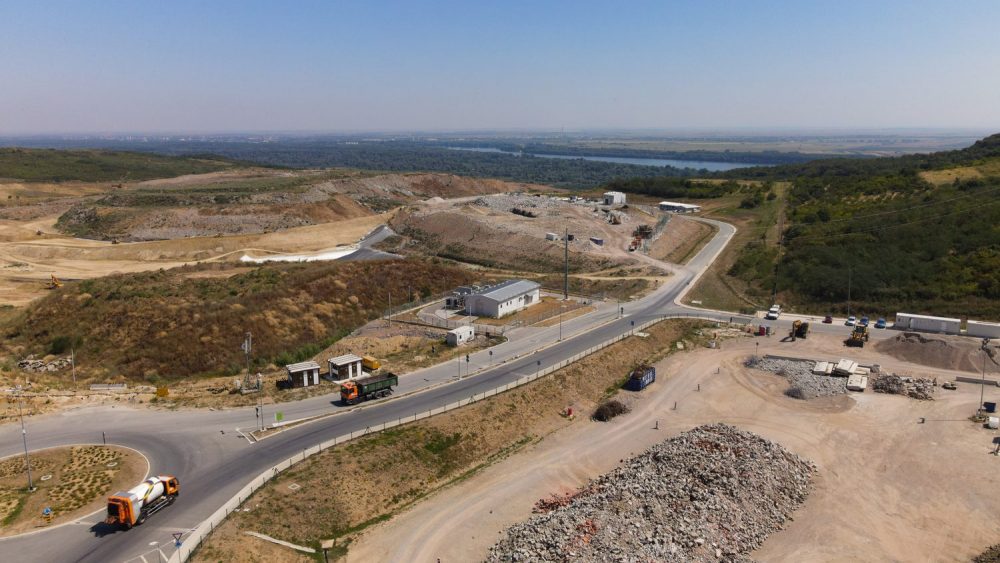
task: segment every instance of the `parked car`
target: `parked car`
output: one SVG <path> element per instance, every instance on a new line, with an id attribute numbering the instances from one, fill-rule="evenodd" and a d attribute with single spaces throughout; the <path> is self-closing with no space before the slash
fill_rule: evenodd
<path id="1" fill-rule="evenodd" d="M 865 316 L 860 319 L 860 325 L 866 327 L 869 325 L 869 317 Z"/>
<path id="2" fill-rule="evenodd" d="M 885 318 L 878 318 L 875 324 L 875 328 L 878 329 L 885 329 L 887 324 Z"/>
<path id="3" fill-rule="evenodd" d="M 826 315 L 822 322 L 826 324 L 832 324 L 833 322 L 833 317 L 830 315 Z"/>
<path id="4" fill-rule="evenodd" d="M 854 326 L 856 323 L 856 317 L 852 315 L 848 317 L 845 323 L 846 326 Z"/>

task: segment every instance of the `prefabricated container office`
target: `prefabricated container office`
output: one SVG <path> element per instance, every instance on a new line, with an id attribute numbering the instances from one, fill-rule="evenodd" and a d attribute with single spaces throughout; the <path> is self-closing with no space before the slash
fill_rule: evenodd
<path id="1" fill-rule="evenodd" d="M 446 343 L 451 346 L 458 346 L 474 339 L 475 337 L 475 329 L 471 326 L 460 326 L 451 330 L 446 335 Z"/>
<path id="2" fill-rule="evenodd" d="M 626 194 L 622 192 L 614 191 L 610 191 L 603 194 L 603 205 L 618 205 L 626 203 Z"/>
<path id="3" fill-rule="evenodd" d="M 956 318 L 935 317 L 922 315 L 902 313 L 897 313 L 893 327 L 898 329 L 949 334 L 960 334 L 961 320 Z"/>
<path id="4" fill-rule="evenodd" d="M 306 361 L 285 366 L 288 374 L 288 379 L 293 387 L 305 387 L 319 384 L 319 374 L 320 368 L 319 364 L 314 361 Z"/>
<path id="5" fill-rule="evenodd" d="M 980 321 L 968 320 L 966 334 L 969 336 L 991 338 L 995 338 L 1000 339 L 1000 324 L 984 322 Z"/>
<path id="6" fill-rule="evenodd" d="M 329 373 L 329 377 L 335 381 L 341 381 L 361 377 L 363 374 L 362 366 L 363 362 L 363 358 L 354 354 L 347 354 L 328 359 Z"/>

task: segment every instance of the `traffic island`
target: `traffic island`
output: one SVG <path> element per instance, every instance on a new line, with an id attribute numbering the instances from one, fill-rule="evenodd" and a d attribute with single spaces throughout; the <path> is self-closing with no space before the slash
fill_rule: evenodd
<path id="1" fill-rule="evenodd" d="M 0 536 L 8 536 L 45 529 L 69 522 L 99 510 L 104 506 L 108 495 L 118 490 L 128 489 L 148 475 L 149 467 L 147 459 L 137 451 L 117 446 L 81 445 L 52 448 L 29 453 L 32 490 L 28 489 L 28 467 L 23 453 L 0 460 Z"/>

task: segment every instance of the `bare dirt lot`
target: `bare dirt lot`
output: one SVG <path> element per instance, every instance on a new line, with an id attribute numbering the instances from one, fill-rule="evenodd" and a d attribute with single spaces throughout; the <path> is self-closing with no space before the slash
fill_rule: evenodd
<path id="1" fill-rule="evenodd" d="M 108 494 L 133 487 L 145 477 L 149 468 L 145 458 L 137 452 L 126 448 L 103 446 L 75 446 L 62 448 L 54 448 L 31 453 L 33 483 L 37 490 L 27 494 L 24 456 L 13 456 L 0 461 L 0 537 L 60 524 L 98 510 L 104 505 Z M 51 508 L 54 516 L 50 523 L 42 518 L 42 510 L 47 507 Z"/>
<path id="2" fill-rule="evenodd" d="M 635 207 L 613 211 L 610 215 L 605 209 L 592 204 L 570 203 L 559 198 L 543 196 L 517 196 L 508 194 L 465 199 L 458 201 L 427 202 L 396 216 L 391 224 L 397 232 L 409 238 L 409 243 L 400 247 L 403 251 L 426 252 L 471 263 L 501 268 L 513 268 L 524 271 L 554 271 L 562 265 L 564 256 L 563 236 L 567 233 L 574 235 L 574 240 L 569 243 L 570 269 L 575 272 L 605 269 L 616 265 L 644 260 L 646 256 L 626 251 L 634 229 L 640 225 L 656 224 L 657 218 Z M 513 208 L 529 213 L 535 217 L 515 214 Z M 602 239 L 604 244 L 595 244 L 590 237 Z M 608 222 L 612 214 L 620 223 Z M 557 240 L 547 240 L 547 234 L 555 235 Z"/>
<path id="3" fill-rule="evenodd" d="M 818 464 L 815 490 L 784 530 L 773 534 L 753 556 L 761 561 L 954 561 L 967 560 L 1000 537 L 1000 525 L 993 516 L 999 509 L 993 440 L 1000 435 L 968 421 L 979 399 L 979 388 L 968 385 L 940 393 L 937 401 L 922 401 L 870 392 L 804 401 L 784 397 L 785 379 L 743 367 L 742 361 L 754 351 L 754 339 L 724 341 L 722 348 L 672 356 L 657 365 L 660 379 L 632 401 L 633 412 L 604 424 L 582 419 L 471 478 L 438 493 L 385 524 L 370 529 L 348 552 L 348 561 L 397 560 L 461 561 L 482 559 L 502 529 L 529 516 L 536 500 L 573 490 L 614 467 L 620 459 L 696 425 L 721 421 L 755 432 Z M 762 339 L 760 351 L 824 358 L 844 356 L 842 342 L 834 337 L 813 336 L 793 344 Z M 947 372 L 900 362 L 869 349 L 851 351 L 852 357 L 916 375 L 947 377 Z M 1000 390 L 987 391 L 987 400 L 996 400 Z"/>
<path id="4" fill-rule="evenodd" d="M 660 236 L 652 245 L 649 252 L 650 256 L 658 260 L 681 264 L 693 257 L 702 246 L 709 241 L 716 231 L 711 225 L 679 216 L 675 216 L 670 219 Z"/>

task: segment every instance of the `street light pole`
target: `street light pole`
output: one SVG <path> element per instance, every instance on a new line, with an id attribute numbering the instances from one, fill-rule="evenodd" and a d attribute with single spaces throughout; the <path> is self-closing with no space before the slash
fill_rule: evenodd
<path id="1" fill-rule="evenodd" d="M 985 383 L 985 377 L 986 359 L 988 356 L 988 347 L 990 342 L 990 338 L 983 338 L 981 348 L 983 352 L 983 366 L 982 371 L 981 392 L 981 396 L 978 409 L 977 410 L 977 414 L 981 414 L 983 406 Z"/>
<path id="2" fill-rule="evenodd" d="M 22 433 L 27 473 L 28 485 L 28 492 L 34 491 L 33 483 L 31 475 L 30 460 L 26 438 L 26 430 L 24 425 L 21 392 L 21 388 L 17 387 L 18 395 L 18 406 L 20 422 Z"/>

